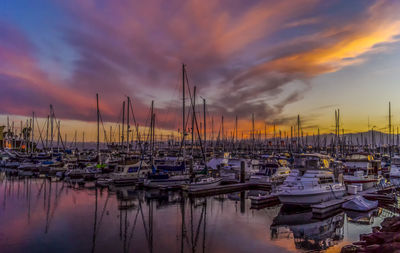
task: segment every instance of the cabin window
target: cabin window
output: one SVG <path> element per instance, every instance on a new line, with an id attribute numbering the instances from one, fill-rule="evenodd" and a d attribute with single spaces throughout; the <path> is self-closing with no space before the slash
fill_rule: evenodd
<path id="1" fill-rule="evenodd" d="M 331 178 L 319 178 L 319 184 L 321 184 L 334 183 L 333 179 Z"/>

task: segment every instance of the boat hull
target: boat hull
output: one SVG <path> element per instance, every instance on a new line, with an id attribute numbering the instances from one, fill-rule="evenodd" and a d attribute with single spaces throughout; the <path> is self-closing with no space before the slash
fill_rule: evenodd
<path id="1" fill-rule="evenodd" d="M 287 192 L 279 193 L 278 196 L 279 199 L 282 204 L 293 205 L 305 206 L 309 206 L 313 204 L 317 204 L 322 202 L 329 201 L 336 198 L 340 198 L 343 197 L 346 192 L 346 191 L 343 187 L 343 189 L 333 191 L 313 192 L 297 192 L 299 193 L 293 192 Z"/>

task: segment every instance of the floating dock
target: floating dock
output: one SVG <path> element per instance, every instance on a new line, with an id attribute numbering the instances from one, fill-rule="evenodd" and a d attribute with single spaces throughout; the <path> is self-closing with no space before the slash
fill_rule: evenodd
<path id="1" fill-rule="evenodd" d="M 342 204 L 348 201 L 353 199 L 354 197 L 358 195 L 347 195 L 340 199 L 336 199 L 324 202 L 317 204 L 311 206 L 313 215 L 313 217 L 320 218 L 324 218 L 331 215 L 333 213 L 339 209 L 341 209 Z"/>
<path id="2" fill-rule="evenodd" d="M 198 189 L 194 189 L 188 190 L 187 191 L 190 196 L 206 196 L 222 194 L 242 191 L 255 189 L 260 190 L 270 191 L 271 189 L 271 184 L 263 183 L 264 184 L 244 183 L 239 183 L 237 184 L 222 185 L 214 186 L 206 187 L 206 186 Z"/>
<path id="3" fill-rule="evenodd" d="M 340 209 L 341 209 L 342 204 L 346 202 L 351 200 L 357 196 L 362 196 L 367 199 L 372 200 L 377 200 L 385 202 L 389 202 L 394 200 L 390 197 L 390 196 L 382 194 L 376 194 L 377 190 L 373 188 L 360 192 L 355 195 L 347 195 L 339 199 L 335 199 L 330 201 L 328 201 L 313 205 L 311 205 L 312 210 L 314 218 L 324 218 L 330 215 Z M 380 191 L 385 191 L 385 189 L 384 189 Z"/>

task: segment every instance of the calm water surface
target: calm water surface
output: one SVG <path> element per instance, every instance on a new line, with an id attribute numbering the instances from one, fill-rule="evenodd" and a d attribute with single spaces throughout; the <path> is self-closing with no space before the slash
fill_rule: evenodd
<path id="1" fill-rule="evenodd" d="M 115 189 L 96 189 L 89 184 L 78 189 L 69 186 L 63 182 L 51 182 L 46 179 L 29 179 L 7 178 L 4 174 L 0 174 L 0 252 L 291 252 L 317 250 L 325 250 L 329 252 L 338 252 L 343 245 L 359 240 L 359 234 L 371 232 L 371 227 L 379 225 L 383 218 L 394 215 L 386 209 L 381 208 L 362 218 L 358 214 L 342 212 L 322 220 L 313 219 L 310 210 L 296 210 L 278 205 L 257 210 L 251 208 L 249 196 L 255 192 L 245 192 L 202 198 L 190 199 L 178 192 L 162 193 L 151 191 L 136 190 L 132 187 Z"/>

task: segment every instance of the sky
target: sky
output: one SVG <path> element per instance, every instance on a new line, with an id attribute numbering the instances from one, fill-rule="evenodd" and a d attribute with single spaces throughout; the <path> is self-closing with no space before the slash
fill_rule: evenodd
<path id="1" fill-rule="evenodd" d="M 95 139 L 96 104 L 95 93 L 99 93 L 101 117 L 107 129 L 121 121 L 122 101 L 130 97 L 135 118 L 140 125 L 149 125 L 149 106 L 154 99 L 157 129 L 167 133 L 181 128 L 182 80 L 182 63 L 186 64 L 190 90 L 196 85 L 196 102 L 201 103 L 202 97 L 207 101 L 207 125 L 210 133 L 212 117 L 217 132 L 223 114 L 226 129 L 232 129 L 235 116 L 239 117 L 239 130 L 245 132 L 251 129 L 251 116 L 254 112 L 257 129 L 263 130 L 266 123 L 269 135 L 273 124 L 286 131 L 296 124 L 296 117 L 300 114 L 303 131 L 316 132 L 319 127 L 323 133 L 333 131 L 335 110 L 340 109 L 342 127 L 348 132 L 365 131 L 374 126 L 383 132 L 387 128 L 389 100 L 392 105 L 393 125 L 400 125 L 400 104 L 396 98 L 400 91 L 400 14 L 400 1 L 394 0 L 281 0 L 226 0 L 214 1 L 192 0 L 149 1 L 127 0 L 70 0 L 66 1 L 40 0 L 2 0 L 0 6 L 0 124 L 6 124 L 7 115 L 17 126 L 35 111 L 42 124 L 49 113 L 49 105 L 53 104 L 57 119 L 61 119 L 63 131 L 71 135 L 76 130 L 80 133 L 85 131 L 89 139 Z M 197 109 L 199 116 L 203 107 L 199 105 Z"/>

